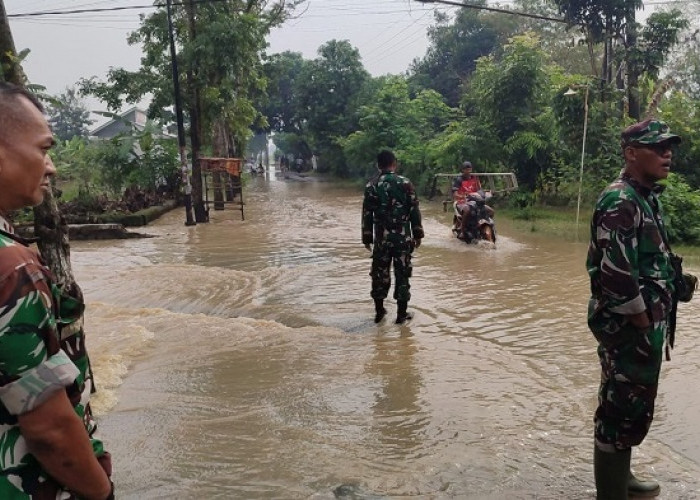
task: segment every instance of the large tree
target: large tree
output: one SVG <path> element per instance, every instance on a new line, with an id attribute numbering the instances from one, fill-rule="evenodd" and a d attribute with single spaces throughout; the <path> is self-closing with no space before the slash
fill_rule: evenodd
<path id="1" fill-rule="evenodd" d="M 201 173 L 198 160 L 202 148 L 218 156 L 241 155 L 251 127 L 259 127 L 261 116 L 254 107 L 253 100 L 258 93 L 264 90 L 265 80 L 261 72 L 261 61 L 266 45 L 265 38 L 271 28 L 282 23 L 302 0 L 231 0 L 201 3 L 187 0 L 184 5 L 173 6 L 173 11 L 180 77 L 184 82 L 184 104 L 189 122 L 193 161 L 192 186 L 196 222 L 205 222 L 207 218 L 201 188 Z M 171 108 L 175 101 L 170 68 L 171 62 L 168 40 L 167 10 L 162 7 L 153 14 L 142 18 L 142 26 L 129 36 L 129 43 L 142 45 L 144 53 L 140 70 L 134 72 L 118 69 L 110 70 L 106 84 L 92 79 L 82 81 L 82 90 L 103 99 L 113 110 L 119 108 L 123 101 L 136 102 L 148 95 L 153 97 L 148 112 L 150 117 L 172 116 Z"/>
<path id="2" fill-rule="evenodd" d="M 436 12 L 436 24 L 427 31 L 430 42 L 426 55 L 421 59 L 413 60 L 410 70 L 412 84 L 416 87 L 434 89 L 444 96 L 448 105 L 454 107 L 458 105 L 462 90 L 462 86 L 476 68 L 477 59 L 491 53 L 499 47 L 518 30 L 517 18 L 498 14 L 485 14 L 475 9 L 460 9 L 452 20 L 444 14 Z M 475 3 L 482 5 L 487 4 L 483 0 Z"/>
<path id="3" fill-rule="evenodd" d="M 551 70 L 548 58 L 541 48 L 537 37 L 530 34 L 513 37 L 504 47 L 501 55 L 481 58 L 465 95 L 464 104 L 467 115 L 467 135 L 477 137 L 478 141 L 474 144 L 473 157 L 477 162 L 497 168 L 499 164 L 504 164 L 515 171 L 520 183 L 532 189 L 536 187 L 541 174 L 550 166 L 555 143 L 553 137 L 556 133 L 548 104 L 551 98 Z"/>
<path id="4" fill-rule="evenodd" d="M 379 149 L 387 148 L 394 150 L 401 161 L 402 169 L 418 182 L 430 164 L 429 152 L 429 143 L 439 133 L 443 131 L 450 121 L 457 116 L 458 111 L 447 106 L 443 101 L 442 96 L 432 89 L 422 90 L 412 98 L 406 78 L 402 76 L 381 77 L 381 86 L 371 100 L 361 107 L 358 112 L 359 118 L 358 129 L 342 141 L 345 155 L 351 167 L 351 173 L 363 175 L 371 172 Z"/>
<path id="5" fill-rule="evenodd" d="M 650 16 L 643 28 L 636 20 L 636 11 L 643 7 L 643 0 L 553 0 L 570 24 L 580 28 L 589 51 L 592 73 L 602 81 L 602 86 L 614 84 L 618 88 L 626 88 L 629 116 L 634 119 L 640 119 L 643 106 L 639 90 L 639 81 L 645 73 L 655 80 L 660 66 L 666 56 L 677 40 L 678 33 L 686 25 L 679 12 L 668 14 Z"/>
<path id="6" fill-rule="evenodd" d="M 303 129 L 303 120 L 299 113 L 297 102 L 297 94 L 298 80 L 309 62 L 303 58 L 301 53 L 288 51 L 271 55 L 264 64 L 262 69 L 267 81 L 266 93 L 260 96 L 261 113 L 265 116 L 269 129 L 277 133 L 289 133 L 300 134 Z"/>
<path id="7" fill-rule="evenodd" d="M 48 107 L 49 123 L 55 136 L 62 141 L 66 141 L 70 140 L 74 137 L 80 137 L 85 138 L 89 135 L 88 127 L 95 121 L 89 118 L 90 113 L 80 99 L 75 88 L 66 88 L 66 91 L 52 99 Z"/>
<path id="8" fill-rule="evenodd" d="M 357 112 L 364 87 L 370 81 L 370 76 L 361 63 L 359 51 L 347 41 L 331 40 L 319 48 L 318 57 L 304 66 L 295 86 L 298 110 L 298 118 L 304 122 L 303 134 L 313 151 L 319 158 L 319 169 L 330 170 L 339 175 L 347 175 L 346 166 L 338 139 L 346 136 L 357 128 Z"/>

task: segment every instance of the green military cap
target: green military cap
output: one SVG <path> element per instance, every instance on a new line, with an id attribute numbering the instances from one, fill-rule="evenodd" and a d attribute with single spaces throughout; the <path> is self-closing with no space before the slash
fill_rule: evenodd
<path id="1" fill-rule="evenodd" d="M 647 119 L 647 120 L 631 125 L 624 130 L 621 135 L 621 142 L 623 147 L 632 144 L 652 145 L 668 141 L 674 143 L 681 143 L 681 137 L 671 133 L 669 127 L 665 122 L 653 119 Z"/>

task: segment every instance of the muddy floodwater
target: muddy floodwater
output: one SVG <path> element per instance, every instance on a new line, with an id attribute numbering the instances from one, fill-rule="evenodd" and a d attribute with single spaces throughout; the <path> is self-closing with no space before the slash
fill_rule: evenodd
<path id="1" fill-rule="evenodd" d="M 416 317 L 406 325 L 393 325 L 397 305 L 390 298 L 388 320 L 376 326 L 369 291 L 369 254 L 360 241 L 361 190 L 305 179 L 273 179 L 254 177 L 245 188 L 245 221 L 238 210 L 211 211 L 211 222 L 186 228 L 184 211 L 178 208 L 142 230 L 156 238 L 72 243 L 72 262 L 87 299 L 86 329 L 99 392 L 95 401 L 102 436 L 113 455 L 118 496 L 122 499 L 382 499 L 594 499 L 592 421 L 599 375 L 594 342 L 585 324 L 588 283 L 584 267 L 586 244 L 517 230 L 497 216 L 497 249 L 468 246 L 451 237 L 449 216 L 438 201 L 422 201 L 426 238 L 415 254 L 410 306 Z M 648 438 L 632 455 L 637 475 L 654 476 L 663 485 L 661 499 L 699 499 L 700 490 L 700 297 L 681 305 L 676 349 L 663 367 L 656 416 Z M 700 274 L 700 268 L 691 261 L 689 270 Z"/>

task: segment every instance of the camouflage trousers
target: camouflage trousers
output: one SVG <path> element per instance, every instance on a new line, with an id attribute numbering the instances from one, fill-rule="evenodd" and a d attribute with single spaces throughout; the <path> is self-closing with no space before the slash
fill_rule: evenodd
<path id="1" fill-rule="evenodd" d="M 648 433 L 653 417 L 663 351 L 663 345 L 667 327 L 667 320 L 654 322 L 648 329 L 639 329 L 627 322 L 623 316 L 604 311 L 589 317 L 589 326 L 599 343 L 597 351 L 601 367 L 601 381 L 598 393 L 598 407 L 594 416 L 596 445 L 602 450 L 610 452 L 627 449 L 640 444 Z"/>
<path id="2" fill-rule="evenodd" d="M 409 279 L 412 275 L 411 254 L 413 250 L 413 240 L 402 237 L 401 239 L 388 239 L 374 246 L 370 275 L 372 282 L 371 298 L 382 300 L 386 298 L 391 287 L 391 266 L 393 262 L 395 279 L 394 300 L 408 302 L 411 296 Z"/>

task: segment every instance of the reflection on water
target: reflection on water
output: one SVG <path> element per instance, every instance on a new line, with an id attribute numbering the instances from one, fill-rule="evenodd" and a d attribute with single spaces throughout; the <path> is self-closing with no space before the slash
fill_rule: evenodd
<path id="1" fill-rule="evenodd" d="M 429 420 L 429 415 L 422 407 L 419 399 L 422 383 L 420 373 L 415 364 L 414 358 L 417 352 L 417 347 L 410 334 L 404 331 L 397 337 L 374 337 L 375 354 L 367 368 L 368 373 L 378 376 L 381 387 L 375 394 L 376 402 L 373 407 L 373 419 L 379 433 L 379 439 L 388 462 L 392 463 L 397 467 L 402 467 L 404 461 L 424 455 L 422 433 Z"/>
<path id="2" fill-rule="evenodd" d="M 411 305 L 416 317 L 404 327 L 387 321 L 375 326 L 369 290 L 369 254 L 359 242 L 361 192 L 320 182 L 256 177 L 247 185 L 245 221 L 236 210 L 211 211 L 211 223 L 186 228 L 182 211 L 172 211 L 147 229 L 156 239 L 80 242 L 72 245 L 73 264 L 88 301 L 87 326 L 99 391 L 96 401 L 102 434 L 114 456 L 120 498 L 334 498 L 333 490 L 343 484 L 357 498 L 593 499 L 592 420 L 598 377 L 596 350 L 584 321 L 588 289 L 584 266 L 585 245 L 517 232 L 500 220 L 498 248 L 492 250 L 466 245 L 451 237 L 449 216 L 439 204 L 423 203 L 426 237 L 415 258 Z M 682 304 L 677 345 L 672 362 L 664 364 L 657 415 L 649 437 L 634 455 L 636 471 L 655 475 L 662 483 L 662 499 L 700 498 L 700 437 L 694 425 L 700 412 L 700 393 L 695 389 L 700 366 L 699 305 Z M 389 319 L 395 314 L 395 304 L 389 301 Z"/>

